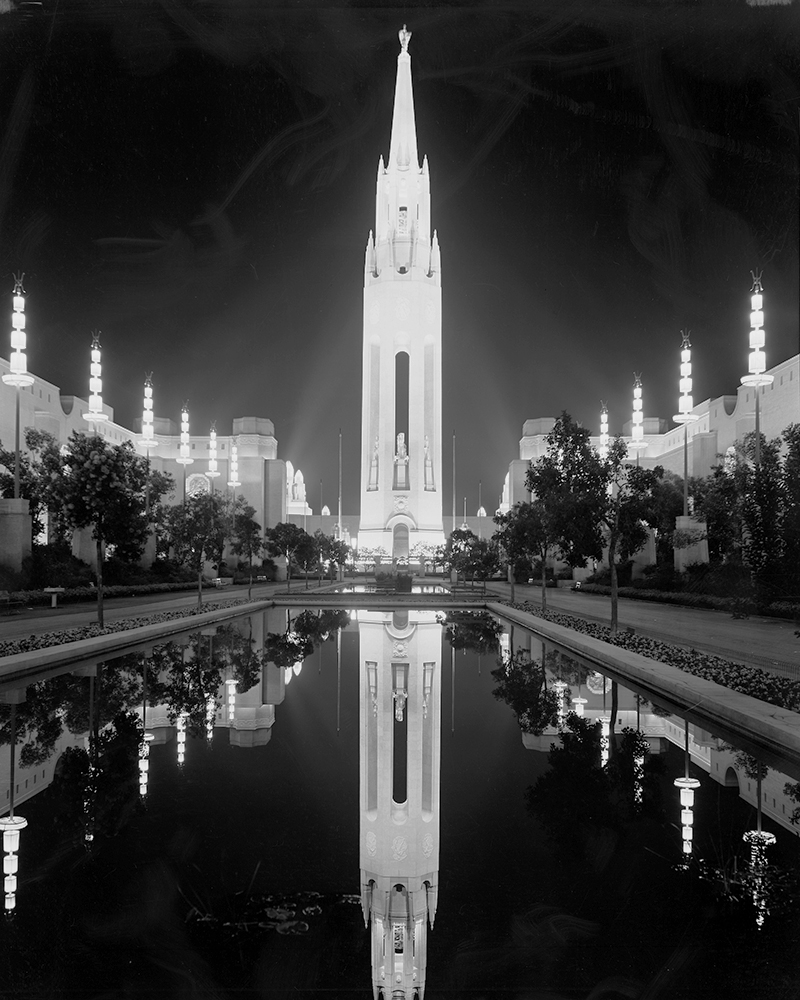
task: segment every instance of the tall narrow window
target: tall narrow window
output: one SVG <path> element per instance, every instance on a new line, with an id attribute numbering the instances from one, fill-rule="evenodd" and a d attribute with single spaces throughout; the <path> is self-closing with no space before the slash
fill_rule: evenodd
<path id="1" fill-rule="evenodd" d="M 409 473 L 409 357 L 408 353 L 400 351 L 395 355 L 395 444 L 393 488 L 397 490 L 410 490 Z"/>

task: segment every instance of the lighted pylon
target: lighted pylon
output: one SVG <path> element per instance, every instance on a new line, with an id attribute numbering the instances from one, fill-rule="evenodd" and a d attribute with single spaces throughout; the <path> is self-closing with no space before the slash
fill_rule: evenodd
<path id="1" fill-rule="evenodd" d="M 90 369 L 88 411 L 83 414 L 84 418 L 90 423 L 101 423 L 108 420 L 108 415 L 103 411 L 102 390 L 102 380 L 101 347 L 99 339 L 99 332 L 93 332 L 92 339 Z"/>
<path id="2" fill-rule="evenodd" d="M 3 850 L 4 890 L 5 894 L 4 907 L 6 911 L 14 911 L 16 904 L 17 878 L 19 863 L 18 855 L 20 839 L 20 833 L 28 824 L 24 817 L 17 815 L 15 816 L 7 816 L 0 818 L 0 830 L 3 836 Z"/>
<path id="3" fill-rule="evenodd" d="M 142 421 L 142 431 L 139 443 L 140 447 L 148 453 L 158 446 L 154 433 L 153 392 L 152 372 L 145 376 L 144 387 Z"/>
<path id="4" fill-rule="evenodd" d="M 608 409 L 606 402 L 601 402 L 600 427 L 600 432 L 598 453 L 602 459 L 607 459 L 609 450 L 609 432 Z"/>
<path id="5" fill-rule="evenodd" d="M 631 441 L 629 446 L 634 452 L 644 451 L 647 447 L 647 443 L 644 438 L 643 395 L 642 377 L 640 373 L 634 373 L 633 400 L 631 435 Z"/>
<path id="6" fill-rule="evenodd" d="M 230 468 L 229 472 L 230 476 L 227 485 L 235 489 L 235 487 L 242 485 L 241 484 L 238 478 L 238 449 L 236 444 L 232 444 L 230 454 Z"/>
<path id="7" fill-rule="evenodd" d="M 766 370 L 765 340 L 763 302 L 763 292 L 761 276 L 761 272 L 751 272 L 753 283 L 751 290 L 751 309 L 750 318 L 751 328 L 749 342 L 751 352 L 749 357 L 748 374 L 741 378 L 741 384 L 758 387 L 773 383 L 773 376 L 765 374 Z"/>
<path id="8" fill-rule="evenodd" d="M 194 463 L 191 454 L 190 433 L 188 404 L 186 401 L 183 405 L 181 413 L 180 440 L 178 463 L 185 466 Z"/>
<path id="9" fill-rule="evenodd" d="M 9 360 L 9 372 L 3 374 L 2 380 L 5 384 L 20 387 L 26 387 L 33 384 L 35 378 L 27 371 L 26 348 L 26 330 L 25 297 L 22 282 L 25 275 L 15 276 L 15 286 L 13 296 L 12 329 L 11 336 L 11 354 Z"/>
<path id="10" fill-rule="evenodd" d="M 216 426 L 212 423 L 210 430 L 209 445 L 209 463 L 206 475 L 212 479 L 217 477 L 221 474 L 218 469 L 217 454 L 217 437 Z"/>
<path id="11" fill-rule="evenodd" d="M 693 810 L 695 790 L 700 787 L 700 781 L 687 775 L 674 779 L 674 784 L 680 791 L 681 818 L 682 830 L 682 851 L 684 855 L 690 855 L 693 850 Z"/>

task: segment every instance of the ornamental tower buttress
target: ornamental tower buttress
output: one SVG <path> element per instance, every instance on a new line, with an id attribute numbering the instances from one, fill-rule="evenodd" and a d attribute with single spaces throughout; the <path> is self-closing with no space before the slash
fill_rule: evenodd
<path id="1" fill-rule="evenodd" d="M 437 236 L 430 226 L 430 188 L 427 158 L 418 160 L 409 46 L 411 33 L 401 30 L 389 157 L 378 165 L 375 228 L 368 239 L 365 264 L 362 393 L 361 493 L 359 549 L 381 547 L 395 559 L 408 558 L 417 543 L 434 546 L 443 542 L 441 474 L 442 465 L 441 396 L 441 269 Z"/>

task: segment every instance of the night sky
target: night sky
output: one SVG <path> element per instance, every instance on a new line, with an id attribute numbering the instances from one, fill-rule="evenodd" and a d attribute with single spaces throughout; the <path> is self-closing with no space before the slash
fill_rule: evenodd
<path id="1" fill-rule="evenodd" d="M 9 314 L 14 271 L 26 271 L 30 370 L 85 399 L 92 329 L 102 330 L 104 398 L 127 427 L 140 415 L 144 373 L 154 371 L 156 415 L 174 418 L 188 397 L 193 432 L 228 434 L 236 416 L 259 415 L 274 420 L 280 455 L 303 469 L 312 506 L 336 506 L 338 429 L 343 431 L 345 513 L 357 511 L 364 248 L 374 217 L 377 158 L 388 153 L 399 27 L 409 24 L 419 149 L 430 160 L 433 224 L 442 248 L 444 507 L 452 505 L 450 435 L 457 432 L 457 508 L 477 509 L 479 480 L 484 504 L 493 511 L 525 419 L 568 411 L 597 433 L 601 400 L 607 400 L 614 434 L 630 417 L 633 376 L 642 372 L 645 416 L 669 417 L 677 408 L 680 329 L 692 328 L 695 402 L 734 391 L 747 367 L 750 269 L 763 267 L 768 365 L 798 351 L 798 126 L 800 119 L 800 3 L 771 5 L 743 0 L 541 0 L 495 5 L 247 3 L 230 0 L 24 3 L 0 0 L 0 285 L 7 285 Z"/>

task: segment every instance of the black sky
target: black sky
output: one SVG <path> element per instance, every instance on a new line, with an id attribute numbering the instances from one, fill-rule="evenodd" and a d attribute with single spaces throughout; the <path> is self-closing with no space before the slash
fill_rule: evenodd
<path id="1" fill-rule="evenodd" d="M 27 272 L 30 369 L 71 393 L 86 396 L 91 330 L 102 330 L 105 399 L 128 427 L 140 414 L 143 375 L 154 371 L 157 415 L 175 418 L 187 397 L 195 433 L 228 432 L 236 415 L 264 415 L 274 420 L 280 455 L 304 470 L 311 503 L 335 505 L 339 426 L 344 432 L 345 510 L 357 510 L 363 253 L 373 219 L 377 157 L 388 152 L 399 27 L 410 28 L 419 147 L 431 168 L 432 222 L 440 234 L 443 274 L 444 433 L 457 435 L 457 493 L 474 513 L 481 479 L 484 504 L 493 509 L 525 419 L 568 411 L 597 432 L 601 399 L 608 400 L 612 433 L 630 418 L 633 372 L 642 371 L 646 415 L 668 417 L 676 410 L 680 329 L 692 328 L 696 400 L 733 392 L 746 368 L 750 270 L 763 267 L 768 363 L 773 365 L 798 351 L 798 126 L 800 119 L 800 4 L 750 5 L 744 0 L 648 0 L 404 6 L 246 3 L 230 0 L 99 3 L 0 3 L 0 20 L 0 275 L 11 293 L 13 270 Z M 451 495 L 449 455 L 444 462 L 446 509 Z"/>

